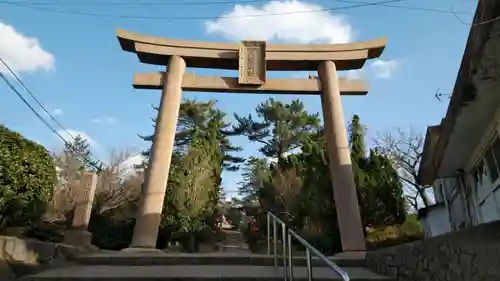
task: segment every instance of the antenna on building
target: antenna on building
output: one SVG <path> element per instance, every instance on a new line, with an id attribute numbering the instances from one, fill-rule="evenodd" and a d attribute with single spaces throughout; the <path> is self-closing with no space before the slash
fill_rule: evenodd
<path id="1" fill-rule="evenodd" d="M 451 93 L 445 94 L 439 91 L 441 90 L 438 88 L 435 93 L 435 98 L 439 101 L 441 102 L 442 100 L 441 98 L 444 96 L 448 96 L 446 97 L 451 98 L 452 93 L 451 95 Z"/>

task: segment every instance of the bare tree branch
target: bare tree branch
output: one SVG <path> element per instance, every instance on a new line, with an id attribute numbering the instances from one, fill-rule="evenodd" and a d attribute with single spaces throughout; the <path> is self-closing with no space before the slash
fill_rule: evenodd
<path id="1" fill-rule="evenodd" d="M 96 191 L 95 203 L 97 213 L 101 214 L 105 212 L 119 207 L 126 203 L 134 201 L 140 196 L 143 174 L 142 170 L 135 169 L 132 165 L 127 165 L 126 161 L 136 154 L 127 149 L 119 151 L 113 149 L 109 153 L 109 161 L 102 171 L 99 175 L 98 184 Z"/>
<path id="2" fill-rule="evenodd" d="M 405 187 L 405 195 L 408 202 L 416 211 L 419 207 L 419 201 L 421 201 L 425 207 L 429 207 L 430 201 L 426 192 L 426 188 L 418 184 L 417 178 L 423 151 L 424 139 L 424 135 L 410 128 L 407 132 L 399 128 L 395 128 L 393 131 L 380 134 L 374 139 L 376 150 L 390 158 L 398 172 Z"/>
<path id="3" fill-rule="evenodd" d="M 53 223 L 54 222 L 61 222 L 67 220 L 67 216 L 74 207 L 75 205 L 75 192 L 79 187 L 83 171 L 81 168 L 81 164 L 74 154 L 73 154 L 63 150 L 53 155 L 56 167 L 57 175 L 57 182 L 54 187 L 53 196 L 50 203 L 47 207 L 46 211 L 42 218 L 45 221 Z"/>
<path id="4" fill-rule="evenodd" d="M 110 150 L 108 163 L 103 167 L 103 171 L 99 174 L 98 183 L 94 200 L 94 211 L 100 214 L 117 208 L 127 203 L 133 202 L 140 197 L 141 185 L 143 181 L 143 171 L 135 169 L 132 165 L 126 165 L 126 161 L 133 155 L 130 150 L 125 149 L 120 151 L 114 150 Z M 63 221 L 67 220 L 69 215 L 75 206 L 75 199 L 76 193 L 81 187 L 80 181 L 84 172 L 78 160 L 69 153 L 63 151 L 54 156 L 58 173 L 58 182 L 54 188 L 54 192 L 52 200 L 45 213 L 43 219 L 50 222 Z"/>

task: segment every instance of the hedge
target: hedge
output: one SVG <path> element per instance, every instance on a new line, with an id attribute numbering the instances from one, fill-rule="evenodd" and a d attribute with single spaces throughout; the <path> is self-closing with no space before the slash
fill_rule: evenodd
<path id="1" fill-rule="evenodd" d="M 0 229 L 11 226 L 24 226 L 29 225 L 39 219 L 51 197 L 56 180 L 56 169 L 52 158 L 47 150 L 42 146 L 25 138 L 18 133 L 12 131 L 0 124 Z"/>

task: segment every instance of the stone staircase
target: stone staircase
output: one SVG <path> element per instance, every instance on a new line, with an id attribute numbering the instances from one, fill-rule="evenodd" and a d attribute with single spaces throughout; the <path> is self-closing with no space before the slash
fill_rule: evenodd
<path id="1" fill-rule="evenodd" d="M 168 254 L 159 252 L 120 252 L 118 253 L 104 253 L 84 255 L 75 258 L 75 264 L 61 268 L 52 269 L 30 276 L 25 276 L 21 280 L 39 281 L 64 280 L 72 281 L 129 280 L 197 280 L 262 281 L 283 280 L 283 258 L 278 259 L 278 268 L 273 268 L 273 256 L 252 254 L 223 252 L 210 254 Z M 376 274 L 364 267 L 364 261 L 348 259 L 330 258 L 348 273 L 352 281 L 392 280 L 392 279 Z M 320 260 L 313 259 L 313 280 L 341 280 L 340 276 L 336 275 L 331 269 L 323 265 Z M 294 269 L 294 280 L 307 280 L 306 259 L 302 257 L 293 257 Z"/>
<path id="2" fill-rule="evenodd" d="M 284 281 L 283 257 L 278 258 L 277 268 L 274 264 L 274 257 L 270 255 L 251 254 L 240 232 L 234 230 L 224 229 L 225 240 L 220 247 L 219 252 L 207 254 L 197 254 L 179 253 L 171 254 L 159 251 L 138 251 L 106 252 L 80 255 L 73 257 L 72 262 L 62 267 L 50 269 L 34 275 L 26 276 L 20 279 L 26 281 L 59 281 L 63 280 L 74 281 L 105 281 L 124 280 L 150 281 L 157 280 L 210 281 L 214 280 L 237 281 Z M 365 268 L 364 259 L 332 257 L 333 261 L 348 273 L 352 281 L 392 280 L 392 279 L 379 275 Z M 325 281 L 330 280 L 342 280 L 340 276 L 335 273 L 321 261 L 315 258 L 312 260 L 313 272 L 313 280 Z M 306 257 L 293 257 L 293 279 L 299 281 L 308 280 Z"/>
<path id="3" fill-rule="evenodd" d="M 224 238 L 225 242 L 220 245 L 219 246 L 220 252 L 227 253 L 239 253 L 243 254 L 245 253 L 250 254 L 250 252 L 248 246 L 245 241 L 240 232 L 235 230 L 224 229 L 221 231 L 223 231 L 225 239 Z"/>

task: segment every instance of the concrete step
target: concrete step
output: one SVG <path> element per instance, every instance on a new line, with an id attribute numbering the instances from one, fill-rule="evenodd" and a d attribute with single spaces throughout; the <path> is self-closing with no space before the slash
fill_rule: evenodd
<path id="1" fill-rule="evenodd" d="M 113 266 L 93 265 L 85 266 L 81 265 L 64 268 L 45 271 L 35 275 L 23 277 L 21 281 L 59 281 L 63 280 L 72 281 L 112 281 L 135 280 L 139 281 L 168 280 L 177 281 L 184 280 L 189 281 L 200 280 L 209 281 L 213 280 L 240 281 L 281 281 L 284 279 L 283 268 L 276 269 L 271 266 L 248 266 L 208 265 L 152 266 Z M 376 274 L 364 268 L 358 267 L 345 267 L 344 269 L 349 275 L 351 281 L 368 281 L 381 280 L 388 281 L 392 279 Z M 340 276 L 328 268 L 323 267 L 313 268 L 314 280 L 318 281 L 341 280 Z M 307 280 L 307 271 L 305 267 L 294 267 L 294 280 Z"/>
<path id="2" fill-rule="evenodd" d="M 116 252 L 114 253 L 104 253 L 90 254 L 77 256 L 74 260 L 79 264 L 92 265 L 162 265 L 243 265 L 266 266 L 270 266 L 274 265 L 274 259 L 272 255 L 223 252 L 225 253 L 208 253 L 204 254 L 192 253 L 179 253 L 171 254 L 167 253 L 145 252 Z M 359 259 L 332 257 L 328 258 L 340 267 L 349 266 L 365 266 L 365 259 Z M 293 257 L 293 264 L 297 266 L 306 266 L 306 260 L 304 256 Z M 322 261 L 317 258 L 313 258 L 312 261 L 313 266 L 326 266 Z M 283 265 L 283 257 L 278 257 L 278 264 Z"/>

